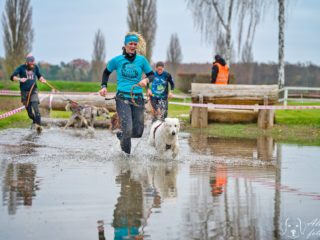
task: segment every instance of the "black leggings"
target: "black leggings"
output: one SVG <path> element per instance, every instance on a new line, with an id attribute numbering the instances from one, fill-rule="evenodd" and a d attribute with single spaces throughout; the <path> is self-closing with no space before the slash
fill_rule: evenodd
<path id="1" fill-rule="evenodd" d="M 163 119 L 167 118 L 168 112 L 168 99 L 157 98 L 155 97 L 151 97 L 151 104 L 154 110 L 157 111 L 160 109 L 160 116 L 159 116 L 161 120 L 165 120 Z"/>
<path id="2" fill-rule="evenodd" d="M 41 123 L 41 116 L 40 114 L 38 101 L 34 101 L 36 102 L 30 102 L 29 104 L 26 108 L 26 109 L 28 113 L 29 118 L 33 120 L 33 123 L 35 123 L 40 125 Z"/>
<path id="3" fill-rule="evenodd" d="M 121 132 L 120 140 L 121 148 L 125 153 L 130 154 L 131 150 L 131 138 L 139 138 L 142 136 L 144 129 L 144 101 L 143 97 L 139 97 L 139 98 L 135 100 L 138 105 L 137 107 L 132 104 L 130 99 L 125 99 L 117 95 L 116 102 L 116 109 L 120 120 Z"/>

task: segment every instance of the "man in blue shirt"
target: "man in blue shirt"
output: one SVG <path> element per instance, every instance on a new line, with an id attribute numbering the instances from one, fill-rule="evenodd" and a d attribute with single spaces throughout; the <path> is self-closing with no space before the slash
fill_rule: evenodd
<path id="1" fill-rule="evenodd" d="M 100 94 L 101 96 L 105 96 L 107 92 L 107 84 L 110 74 L 116 70 L 117 76 L 116 110 L 120 120 L 121 131 L 117 133 L 117 136 L 120 141 L 121 148 L 123 152 L 130 154 L 131 150 L 131 138 L 139 138 L 142 136 L 144 129 L 144 108 L 143 87 L 146 87 L 152 80 L 154 75 L 151 67 L 147 60 L 143 55 L 137 54 L 136 50 L 140 48 L 138 44 L 145 44 L 144 40 L 140 34 L 132 32 L 125 35 L 123 54 L 112 58 L 108 63 L 103 73 Z M 142 80 L 141 81 L 143 72 L 148 77 Z"/>
<path id="2" fill-rule="evenodd" d="M 164 63 L 159 61 L 156 65 L 156 70 L 154 73 L 154 78 L 152 83 L 151 90 L 148 90 L 148 95 L 149 95 L 151 99 L 151 103 L 154 113 L 154 120 L 158 119 L 163 120 L 167 117 L 168 113 L 168 98 L 172 98 L 173 95 L 172 95 L 171 91 L 174 90 L 174 82 L 172 77 L 170 73 L 166 72 L 164 69 Z M 170 84 L 171 92 L 169 89 L 169 83 Z"/>
<path id="3" fill-rule="evenodd" d="M 21 101 L 25 106 L 28 113 L 29 118 L 33 121 L 32 125 L 39 133 L 42 131 L 41 124 L 41 117 L 38 104 L 39 106 L 38 90 L 36 81 L 36 77 L 41 83 L 46 83 L 46 81 L 40 72 L 39 67 L 35 63 L 35 58 L 31 55 L 26 56 L 26 62 L 15 69 L 10 78 L 12 81 L 16 81 L 20 83 Z"/>

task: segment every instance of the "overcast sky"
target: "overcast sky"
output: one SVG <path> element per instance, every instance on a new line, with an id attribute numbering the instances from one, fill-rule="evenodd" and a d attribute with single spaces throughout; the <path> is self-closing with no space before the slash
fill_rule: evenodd
<path id="1" fill-rule="evenodd" d="M 91 59 L 93 48 L 93 40 L 95 32 L 100 28 L 105 36 L 106 44 L 107 60 L 116 55 L 120 54 L 124 36 L 128 29 L 126 17 L 127 13 L 127 0 L 30 0 L 33 7 L 33 26 L 35 33 L 35 39 L 32 51 L 38 61 L 42 60 L 51 63 L 67 62 L 76 58 Z M 194 62 L 211 62 L 214 55 L 212 46 L 206 45 L 201 39 L 201 33 L 195 30 L 191 13 L 187 8 L 184 0 L 157 0 L 157 25 L 156 39 L 152 61 L 165 60 L 171 34 L 177 32 L 183 53 L 183 62 L 187 63 Z M 320 66 L 320 13 L 320 0 L 288 0 L 292 2 L 287 17 L 285 42 L 286 46 L 285 57 L 288 62 L 293 63 L 302 62 L 300 63 L 311 62 Z M 277 40 L 278 28 L 276 7 L 275 7 L 258 27 L 253 50 L 255 60 L 259 62 L 277 62 Z M 0 56 L 4 56 L 3 39 L 0 38 Z M 0 9 L 2 14 L 4 8 L 5 0 L 0 0 Z"/>

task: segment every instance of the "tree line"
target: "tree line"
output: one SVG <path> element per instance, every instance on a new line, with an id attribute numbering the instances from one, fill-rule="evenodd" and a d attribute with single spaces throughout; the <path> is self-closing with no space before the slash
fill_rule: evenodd
<path id="1" fill-rule="evenodd" d="M 278 84 L 278 63 L 243 63 L 239 62 L 237 63 L 233 63 L 230 72 L 230 83 L 235 84 L 251 84 L 255 85 L 264 84 Z M 299 63 L 295 64 L 289 63 L 285 63 L 286 81 L 286 86 L 320 87 L 320 66 L 310 63 Z M 188 77 L 188 75 L 193 75 L 193 82 L 210 82 L 210 73 L 212 64 L 208 63 L 204 64 L 196 63 L 192 63 L 190 64 L 183 64 L 179 65 L 178 72 L 178 76 L 184 77 Z"/>
<path id="2" fill-rule="evenodd" d="M 101 82 L 101 75 L 97 76 L 95 74 L 92 70 L 92 62 L 84 59 L 75 59 L 67 63 L 53 64 L 43 62 L 39 62 L 38 64 L 46 78 L 52 80 L 83 81 L 90 81 Z M 236 84 L 278 84 L 278 74 L 277 63 L 258 63 L 254 62 L 250 63 L 232 63 L 230 82 Z M 320 87 L 320 66 L 310 63 L 303 64 L 298 62 L 297 64 L 285 63 L 286 81 L 286 86 L 295 86 Z M 194 75 L 196 82 L 198 77 L 200 82 L 210 82 L 211 71 L 212 63 L 183 63 L 176 65 L 176 78 L 182 78 L 187 76 Z M 3 58 L 0 58 L 0 80 L 5 80 Z M 116 82 L 116 75 L 113 73 L 110 77 L 110 82 Z M 173 71 L 169 63 L 167 63 L 169 72 Z"/>

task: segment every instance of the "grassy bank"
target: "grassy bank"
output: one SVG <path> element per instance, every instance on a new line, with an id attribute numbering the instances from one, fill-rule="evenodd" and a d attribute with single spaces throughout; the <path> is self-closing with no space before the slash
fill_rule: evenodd
<path id="1" fill-rule="evenodd" d="M 309 109 L 307 110 L 277 110 L 275 114 L 275 121 L 277 124 L 294 125 L 306 125 L 320 127 L 320 109 Z M 305 105 L 312 106 L 319 106 L 320 102 L 289 102 L 288 105 L 296 105 L 301 106 Z"/>
<path id="2" fill-rule="evenodd" d="M 47 81 L 58 90 L 64 92 L 97 92 L 100 88 L 100 82 L 83 82 L 63 81 Z M 16 82 L 8 81 L 5 83 L 0 83 L 0 89 L 17 90 L 18 92 L 19 88 L 19 84 Z M 37 85 L 40 91 L 51 91 L 51 88 L 47 85 L 45 84 L 41 84 L 38 80 Z M 112 92 L 116 90 L 116 84 L 114 83 L 109 83 L 108 86 L 108 90 Z"/>
<path id="3" fill-rule="evenodd" d="M 208 128 L 204 129 L 198 129 L 192 128 L 187 124 L 186 129 L 188 132 L 203 133 L 217 137 L 224 137 L 247 138 L 255 139 L 261 136 L 267 136 L 272 137 L 275 141 L 288 143 L 301 144 L 309 145 L 320 146 L 320 127 L 309 125 L 287 125 L 279 124 L 275 125 L 272 129 L 264 130 L 258 128 L 256 124 L 226 124 L 217 123 L 213 124 L 210 124 Z"/>
<path id="4" fill-rule="evenodd" d="M 7 118 L 3 119 L 0 120 L 0 129 L 13 128 L 25 128 L 31 126 L 31 121 L 28 117 L 26 111 L 21 111 L 23 112 L 18 113 Z M 0 111 L 0 114 L 4 113 L 4 111 Z"/>
<path id="5" fill-rule="evenodd" d="M 62 92 L 97 92 L 100 88 L 100 82 L 86 82 L 64 81 L 60 81 L 56 80 L 54 81 L 48 81 L 50 84 L 58 90 Z M 17 82 L 7 81 L 5 82 L 0 82 L 0 89 L 13 90 L 19 91 L 19 85 Z M 51 91 L 51 89 L 48 85 L 44 84 L 42 84 L 38 80 L 37 85 L 40 91 Z M 115 92 L 116 90 L 116 83 L 108 83 L 108 91 L 111 92 Z M 173 93 L 180 93 L 182 92 L 177 89 L 173 91 L 175 92 Z"/>

